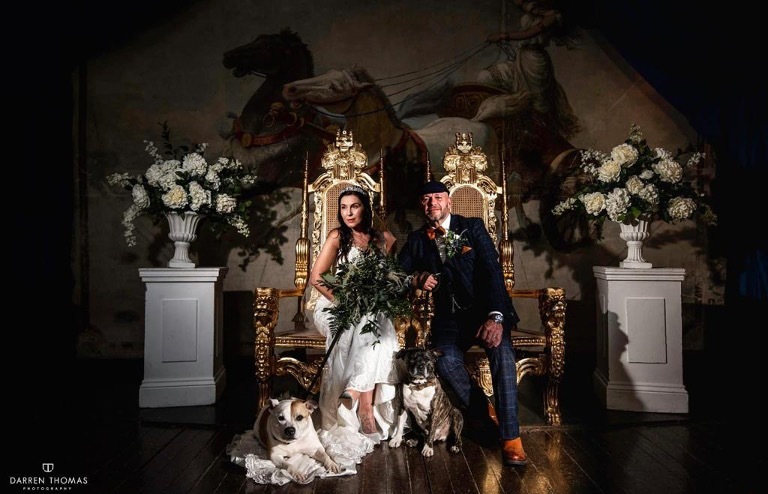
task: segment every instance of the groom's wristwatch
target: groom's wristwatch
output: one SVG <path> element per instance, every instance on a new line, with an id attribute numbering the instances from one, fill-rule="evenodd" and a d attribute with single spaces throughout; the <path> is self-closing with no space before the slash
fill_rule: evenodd
<path id="1" fill-rule="evenodd" d="M 504 320 L 503 314 L 499 313 L 493 313 L 488 316 L 488 319 L 492 320 L 497 323 L 499 324 L 503 324 Z"/>

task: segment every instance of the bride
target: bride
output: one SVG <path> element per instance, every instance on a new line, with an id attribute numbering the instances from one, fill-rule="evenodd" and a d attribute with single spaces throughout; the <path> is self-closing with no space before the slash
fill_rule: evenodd
<path id="1" fill-rule="evenodd" d="M 392 321 L 380 314 L 366 316 L 377 318 L 379 330 L 378 342 L 375 333 L 360 334 L 360 329 L 366 322 L 365 318 L 354 327 L 343 330 L 323 370 L 319 401 L 323 431 L 337 431 L 344 428 L 363 434 L 376 442 L 390 438 L 395 421 L 393 405 L 397 376 L 395 366 L 395 354 L 399 348 L 396 334 Z M 330 315 L 325 309 L 334 303 L 334 293 L 322 283 L 321 275 L 341 263 L 352 261 L 368 248 L 377 248 L 389 255 L 395 252 L 396 238 L 388 231 L 380 231 L 374 228 L 370 197 L 362 187 L 352 185 L 343 189 L 338 200 L 338 227 L 329 232 L 311 272 L 310 281 L 322 296 L 318 298 L 313 314 L 315 326 L 326 338 L 326 351 L 331 344 Z"/>

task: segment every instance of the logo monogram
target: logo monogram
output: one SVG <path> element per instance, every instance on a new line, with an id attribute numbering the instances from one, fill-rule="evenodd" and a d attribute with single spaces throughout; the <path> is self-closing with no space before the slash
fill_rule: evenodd
<path id="1" fill-rule="evenodd" d="M 51 473 L 52 472 L 54 468 L 54 464 L 52 463 L 43 463 L 42 466 L 42 470 L 47 473 Z"/>

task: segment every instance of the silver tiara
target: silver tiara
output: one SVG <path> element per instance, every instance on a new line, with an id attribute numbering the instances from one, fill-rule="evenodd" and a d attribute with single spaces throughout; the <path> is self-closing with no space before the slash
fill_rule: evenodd
<path id="1" fill-rule="evenodd" d="M 368 192 L 361 187 L 356 185 L 350 185 L 341 190 L 341 194 L 343 194 L 347 192 L 355 192 L 368 196 Z"/>

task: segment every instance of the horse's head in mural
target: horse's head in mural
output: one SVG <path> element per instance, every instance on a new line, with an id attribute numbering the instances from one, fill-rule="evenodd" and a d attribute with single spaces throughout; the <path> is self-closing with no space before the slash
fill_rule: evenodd
<path id="1" fill-rule="evenodd" d="M 272 186 L 300 186 L 302 182 L 302 170 L 305 157 L 309 154 L 314 162 L 322 149 L 322 141 L 306 130 L 323 132 L 322 123 L 318 122 L 317 114 L 307 112 L 312 107 L 299 107 L 291 108 L 282 96 L 283 85 L 291 81 L 314 76 L 314 62 L 310 50 L 297 33 L 287 28 L 277 33 L 259 35 L 253 41 L 224 52 L 222 64 L 237 78 L 252 76 L 264 78 L 260 85 L 238 114 L 230 113 L 231 127 L 221 135 L 227 140 L 228 151 L 256 173 L 260 183 Z"/>
<path id="2" fill-rule="evenodd" d="M 562 135 L 553 131 L 532 107 L 534 101 L 529 91 L 508 92 L 500 88 L 476 84 L 458 85 L 452 88 L 451 107 L 432 109 L 439 117 L 419 129 L 412 129 L 398 116 L 384 91 L 364 68 L 334 69 L 312 78 L 294 81 L 285 85 L 282 96 L 289 102 L 303 102 L 346 117 L 346 126 L 352 130 L 370 157 L 377 157 L 380 149 L 386 149 L 387 182 L 399 184 L 397 188 L 389 188 L 391 197 L 386 198 L 392 209 L 414 206 L 407 198 L 416 195 L 417 184 L 424 179 L 424 171 L 431 156 L 430 168 L 435 177 L 440 178 L 446 173 L 441 164 L 444 153 L 451 146 L 456 132 L 473 132 L 475 144 L 480 146 L 489 158 L 488 175 L 501 182 L 501 154 L 506 161 L 509 205 L 515 208 L 522 229 L 530 227 L 532 221 L 525 216 L 521 203 L 533 198 L 541 200 L 542 217 L 551 217 L 548 211 L 557 201 L 559 192 L 550 197 L 547 187 L 559 191 L 558 175 L 572 166 L 576 150 Z M 567 248 L 570 241 L 563 237 L 562 225 L 544 225 L 551 244 L 559 248 Z M 529 231 L 541 230 L 535 224 Z"/>
<path id="3" fill-rule="evenodd" d="M 404 208 L 418 207 L 417 200 L 418 190 L 425 179 L 428 165 L 436 179 L 446 174 L 441 164 L 444 153 L 453 144 L 456 132 L 473 132 L 476 145 L 480 146 L 491 156 L 496 156 L 497 146 L 496 134 L 489 125 L 464 118 L 440 118 L 419 129 L 412 129 L 399 118 L 388 96 L 364 68 L 355 67 L 347 69 L 334 69 L 315 77 L 291 82 L 284 87 L 283 96 L 289 102 L 302 102 L 316 107 L 320 110 L 342 115 L 346 118 L 345 126 L 355 132 L 356 139 L 368 153 L 372 173 L 378 172 L 379 157 L 381 152 L 385 152 L 386 182 L 397 183 L 398 187 L 390 187 L 387 199 L 390 209 L 399 212 Z"/>

